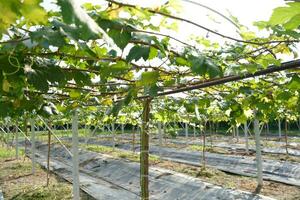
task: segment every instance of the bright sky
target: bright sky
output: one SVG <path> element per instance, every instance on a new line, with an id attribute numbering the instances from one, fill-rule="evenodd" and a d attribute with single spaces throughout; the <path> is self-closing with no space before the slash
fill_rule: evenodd
<path id="1" fill-rule="evenodd" d="M 267 21 L 270 17 L 274 8 L 285 5 L 284 0 L 253 0 L 249 1 L 243 0 L 176 0 L 183 8 L 180 17 L 185 18 L 211 29 L 228 36 L 239 38 L 239 36 L 236 31 L 236 27 L 215 13 L 197 5 L 187 2 L 188 1 L 193 1 L 205 5 L 214 9 L 228 17 L 231 14 L 236 17 L 237 17 L 241 24 L 246 26 L 252 31 L 259 33 L 258 36 L 267 36 L 266 32 L 257 30 L 257 28 L 253 26 L 253 22 L 258 21 Z M 179 23 L 179 29 L 177 33 L 162 30 L 162 32 L 166 33 L 184 41 L 188 41 L 188 39 L 191 34 L 199 36 L 209 37 L 210 40 L 218 42 L 222 44 L 225 40 L 219 36 L 217 36 L 187 23 Z M 120 2 L 154 8 L 167 2 L 169 0 L 120 0 Z M 105 0 L 73 0 L 79 3 L 87 3 L 87 2 L 95 4 L 106 4 Z M 55 6 L 50 5 L 50 2 L 54 2 L 56 0 L 44 0 L 44 7 L 51 9 Z M 291 58 L 284 56 L 284 60 L 290 60 Z M 300 43 L 297 48 L 300 49 Z M 172 3 L 174 0 L 170 0 Z"/>
<path id="2" fill-rule="evenodd" d="M 253 0 L 249 1 L 241 0 L 190 0 L 204 5 L 205 5 L 214 9 L 227 16 L 229 16 L 229 12 L 240 20 L 240 23 L 250 28 L 254 31 L 257 31 L 253 25 L 252 25 L 254 21 L 268 20 L 271 15 L 273 9 L 279 6 L 284 5 L 284 0 Z M 216 14 L 204 8 L 188 2 L 180 0 L 176 0 L 182 5 L 183 8 L 181 17 L 188 19 L 197 23 L 205 26 L 209 28 L 217 31 L 226 35 L 238 37 L 235 27 L 232 24 Z M 178 33 L 175 37 L 179 37 L 182 39 L 186 39 L 186 37 L 192 33 L 196 35 L 201 35 L 206 36 L 207 32 L 186 23 L 181 23 Z M 137 4 L 145 6 L 154 7 L 158 5 L 164 4 L 168 0 L 128 0 L 123 2 L 127 2 L 131 4 Z M 100 0 L 88 0 L 90 2 L 97 2 L 95 1 L 104 2 Z M 218 23 L 214 23 L 210 18 L 214 18 Z M 222 40 L 222 38 L 217 37 L 216 40 Z M 208 35 L 214 39 L 214 36 L 211 34 Z M 82 2 L 86 2 L 87 0 L 79 0 Z"/>
<path id="3" fill-rule="evenodd" d="M 231 14 L 239 19 L 241 24 L 245 25 L 251 29 L 255 30 L 252 24 L 256 21 L 268 20 L 271 15 L 273 9 L 281 5 L 285 5 L 283 0 L 253 0 L 249 1 L 241 0 L 192 0 L 198 2 L 214 9 L 227 16 L 231 13 Z M 216 14 L 206 9 L 196 5 L 187 2 L 183 2 L 184 11 L 183 14 L 184 17 L 192 20 L 200 24 L 216 30 L 221 33 L 233 36 L 237 36 L 235 27 L 232 24 Z M 218 23 L 214 23 L 209 19 L 209 15 L 215 18 Z M 183 29 L 187 30 L 186 23 Z"/>
<path id="4" fill-rule="evenodd" d="M 240 20 L 241 24 L 245 25 L 249 27 L 253 28 L 252 23 L 255 21 L 268 20 L 274 8 L 284 5 L 284 0 L 253 0 L 249 1 L 243 0 L 190 0 L 207 6 L 212 8 L 218 11 L 227 16 L 229 16 L 229 12 Z M 175 0 L 183 6 L 183 11 L 181 17 L 189 19 L 200 24 L 208 27 L 212 29 L 216 29 L 220 32 L 230 35 L 235 34 L 234 26 L 214 13 L 206 9 L 183 0 Z M 163 4 L 169 0 L 120 0 L 120 2 L 149 7 L 153 7 L 154 8 L 159 5 Z M 198 30 L 194 29 L 194 27 L 188 27 L 185 23 L 179 30 L 180 33 L 191 32 L 197 34 Z M 106 2 L 102 0 L 75 0 L 82 4 L 87 2 L 95 4 L 102 4 Z M 54 8 L 50 4 L 50 2 L 54 2 L 56 0 L 45 0 L 43 4 L 45 8 L 52 9 Z M 208 15 L 216 19 L 220 24 L 213 23 L 209 18 Z"/>

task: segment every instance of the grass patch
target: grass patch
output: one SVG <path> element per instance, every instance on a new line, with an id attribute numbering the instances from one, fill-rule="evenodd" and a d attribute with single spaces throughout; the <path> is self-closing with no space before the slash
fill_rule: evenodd
<path id="1" fill-rule="evenodd" d="M 206 146 L 205 149 L 206 152 L 215 153 L 223 154 L 227 154 L 228 152 L 224 149 L 216 147 Z M 202 153 L 204 146 L 202 145 L 191 145 L 187 147 L 188 150 L 197 151 L 201 151 Z"/>
<path id="2" fill-rule="evenodd" d="M 7 147 L 3 147 L 1 143 L 0 146 L 0 159 L 3 159 L 14 158 L 16 154 L 15 148 L 8 147 L 7 149 Z M 19 150 L 19 156 L 23 156 L 24 154 L 24 150 L 20 149 Z"/>
<path id="3" fill-rule="evenodd" d="M 101 153 L 108 154 L 114 157 L 119 158 L 126 159 L 135 162 L 139 162 L 140 158 L 139 154 L 128 151 L 120 150 L 116 148 L 114 149 L 111 147 L 104 146 L 100 145 L 89 145 L 81 144 L 80 147 L 86 149 L 90 151 Z M 158 156 L 153 155 L 149 155 L 149 161 L 152 165 L 153 164 L 160 162 L 160 160 Z"/>
<path id="4" fill-rule="evenodd" d="M 71 189 L 70 187 L 66 187 L 66 183 L 59 183 L 52 185 L 48 186 L 50 187 L 41 186 L 34 188 L 29 187 L 24 188 L 28 191 L 25 193 L 20 193 L 12 197 L 12 199 L 19 200 L 31 200 L 35 199 L 44 200 L 51 200 L 55 199 L 62 200 L 71 200 L 72 198 L 72 194 Z"/>
<path id="5" fill-rule="evenodd" d="M 284 161 L 288 161 L 293 162 L 300 163 L 300 158 L 296 156 L 289 155 L 279 154 L 264 154 L 264 158 L 275 160 Z"/>
<path id="6" fill-rule="evenodd" d="M 1 160 L 0 167 L 0 185 L 5 199 L 24 200 L 36 200 L 34 199 L 43 200 L 72 200 L 72 185 L 60 178 L 52 174 L 51 173 L 50 180 L 50 185 L 46 188 L 46 171 L 42 169 L 39 165 L 36 166 L 36 170 L 34 176 L 31 172 L 31 160 L 27 158 L 23 159 L 15 160 Z M 82 200 L 93 199 L 82 192 L 81 197 Z"/>

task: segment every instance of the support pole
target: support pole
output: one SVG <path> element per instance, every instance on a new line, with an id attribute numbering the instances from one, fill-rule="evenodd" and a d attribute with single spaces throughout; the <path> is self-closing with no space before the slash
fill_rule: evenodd
<path id="1" fill-rule="evenodd" d="M 31 140 L 30 138 L 31 144 L 31 152 L 32 168 L 32 174 L 35 174 L 35 124 L 34 119 L 30 119 L 31 129 Z"/>
<path id="2" fill-rule="evenodd" d="M 286 117 L 285 122 L 285 132 L 284 130 L 285 138 L 285 143 L 286 155 L 288 156 L 289 155 L 288 148 L 288 138 L 287 133 L 288 135 L 287 131 L 288 133 L 288 120 Z"/>
<path id="3" fill-rule="evenodd" d="M 47 180 L 46 184 L 47 188 L 49 186 L 50 174 L 50 161 L 51 145 L 51 133 L 48 129 L 48 145 L 47 160 Z M 51 127 L 51 124 L 50 121 L 48 126 Z"/>
<path id="4" fill-rule="evenodd" d="M 115 123 L 113 123 L 111 124 L 112 138 L 112 145 L 114 151 L 115 148 Z"/>
<path id="5" fill-rule="evenodd" d="M 236 126 L 236 132 L 237 142 L 239 142 L 239 126 Z"/>
<path id="6" fill-rule="evenodd" d="M 270 131 L 269 124 L 267 121 L 266 126 L 266 141 L 268 139 L 268 135 L 270 135 Z"/>
<path id="7" fill-rule="evenodd" d="M 249 155 L 249 148 L 248 133 L 248 126 L 246 121 L 244 124 L 244 128 L 245 140 L 246 154 Z"/>
<path id="8" fill-rule="evenodd" d="M 16 158 L 18 161 L 19 157 L 19 145 L 18 132 L 18 128 L 16 124 L 15 128 L 16 140 L 16 150 L 15 148 L 16 152 Z"/>
<path id="9" fill-rule="evenodd" d="M 121 124 L 121 134 L 124 135 L 124 124 Z"/>
<path id="10" fill-rule="evenodd" d="M 5 144 L 6 138 L 5 140 L 6 134 L 2 127 L 0 127 L 0 132 L 1 130 L 0 134 L 1 134 L 0 140 L 1 138 L 0 143 L 1 141 L 1 146 L 4 146 Z"/>
<path id="11" fill-rule="evenodd" d="M 80 199 L 80 195 L 79 178 L 79 166 L 78 147 L 78 116 L 76 111 L 74 111 L 72 122 L 72 152 L 73 156 L 72 158 L 73 166 L 72 170 L 73 168 L 73 198 L 74 200 L 78 200 Z"/>
<path id="12" fill-rule="evenodd" d="M 185 123 L 185 131 L 186 143 L 188 143 L 188 123 Z"/>
<path id="13" fill-rule="evenodd" d="M 282 135 L 281 132 L 281 121 L 282 120 L 278 119 L 278 125 L 279 139 L 281 140 Z"/>
<path id="14" fill-rule="evenodd" d="M 149 172 L 149 124 L 150 104 L 151 100 L 152 99 L 148 98 L 144 100 L 143 105 L 143 112 L 141 137 L 141 141 L 140 164 L 140 176 L 141 196 L 141 200 L 149 200 L 149 176 L 148 178 Z"/>
<path id="15" fill-rule="evenodd" d="M 132 151 L 135 152 L 135 128 L 133 124 L 132 127 Z"/>
<path id="16" fill-rule="evenodd" d="M 10 149 L 11 149 L 12 141 L 13 143 L 13 139 L 12 137 L 11 139 L 12 135 L 10 128 L 10 124 L 8 122 L 7 127 L 7 134 L 8 132 L 7 137 L 8 135 L 7 139 L 8 137 L 7 142 L 7 148 Z"/>
<path id="17" fill-rule="evenodd" d="M 167 143 L 167 137 L 166 132 L 167 134 L 167 128 L 166 130 L 167 126 L 166 128 L 166 123 L 163 123 L 162 126 L 163 126 L 163 130 L 161 131 L 163 131 L 163 135 L 165 139 L 165 143 Z"/>
<path id="18" fill-rule="evenodd" d="M 204 169 L 205 171 L 206 167 L 206 157 L 205 153 L 206 149 L 206 123 L 208 122 L 204 121 L 204 124 L 202 132 L 203 135 L 202 140 L 202 169 Z"/>
<path id="19" fill-rule="evenodd" d="M 232 126 L 232 138 L 234 139 L 236 137 L 235 130 L 235 126 Z"/>
<path id="20" fill-rule="evenodd" d="M 262 167 L 262 158 L 261 151 L 260 136 L 259 121 L 255 113 L 254 124 L 254 130 L 255 138 L 256 152 L 256 156 L 257 174 L 257 186 L 256 191 L 259 193 L 263 185 Z"/>
<path id="21" fill-rule="evenodd" d="M 158 123 L 158 129 L 159 143 L 159 155 L 161 158 L 162 154 L 162 149 L 161 151 L 162 145 L 162 128 L 160 120 Z"/>
<path id="22" fill-rule="evenodd" d="M 212 131 L 213 127 L 212 129 L 213 125 L 213 122 L 211 121 L 209 121 L 209 128 L 210 142 L 211 150 L 213 147 L 213 135 Z"/>
<path id="23" fill-rule="evenodd" d="M 4 130 L 6 134 L 5 139 L 6 147 L 8 150 L 9 146 L 9 130 L 7 126 L 8 125 L 5 125 Z"/>
<path id="24" fill-rule="evenodd" d="M 25 115 L 24 124 L 24 134 L 25 138 L 24 149 L 25 152 L 24 157 L 24 161 L 26 157 L 25 153 L 26 155 L 27 145 L 26 137 L 28 141 L 29 141 L 27 137 L 28 135 L 28 130 L 27 126 L 28 122 L 27 118 Z"/>

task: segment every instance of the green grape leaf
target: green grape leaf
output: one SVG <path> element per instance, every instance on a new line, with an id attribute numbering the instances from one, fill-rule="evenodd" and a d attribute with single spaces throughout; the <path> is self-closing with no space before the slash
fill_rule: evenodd
<path id="1" fill-rule="evenodd" d="M 32 85 L 35 89 L 45 92 L 47 92 L 49 89 L 49 84 L 46 77 L 46 73 L 42 70 L 38 68 L 34 68 L 33 66 L 32 70 L 28 71 L 26 74 L 28 79 L 28 83 Z"/>
<path id="2" fill-rule="evenodd" d="M 248 72 L 253 74 L 258 70 L 259 66 L 258 64 L 250 63 L 248 64 L 243 64 L 241 67 L 241 68 L 245 68 L 247 71 Z"/>
<path id="3" fill-rule="evenodd" d="M 138 81 L 139 85 L 146 86 L 152 86 L 156 84 L 158 80 L 159 76 L 159 72 L 157 71 L 153 71 L 151 72 L 143 72 L 141 75 L 141 79 Z"/>
<path id="4" fill-rule="evenodd" d="M 151 46 L 150 49 L 149 58 L 148 59 L 150 60 L 155 58 L 155 56 L 156 58 L 158 54 L 158 50 L 155 48 Z"/>
<path id="5" fill-rule="evenodd" d="M 80 71 L 73 71 L 71 75 L 71 77 L 72 75 L 77 85 L 78 84 L 80 86 L 90 85 L 91 83 L 91 79 L 88 73 Z"/>
<path id="6" fill-rule="evenodd" d="M 222 75 L 222 72 L 219 66 L 216 65 L 212 60 L 208 59 L 206 59 L 205 63 L 207 67 L 205 68 L 207 68 L 207 72 L 210 78 L 214 78 L 223 76 Z"/>
<path id="7" fill-rule="evenodd" d="M 115 30 L 113 29 L 109 31 L 108 34 L 114 41 L 119 48 L 124 49 L 127 45 L 131 39 L 131 37 L 132 37 L 130 32 L 121 30 Z"/>
<path id="8" fill-rule="evenodd" d="M 296 15 L 291 18 L 288 22 L 284 24 L 285 29 L 290 30 L 297 29 L 299 27 L 300 23 L 300 11 L 299 14 Z"/>
<path id="9" fill-rule="evenodd" d="M 201 56 L 202 57 L 194 57 L 194 56 L 190 59 L 191 63 L 191 66 L 192 72 L 199 75 L 203 75 L 208 74 L 210 78 L 213 78 L 222 76 L 222 72 L 219 66 L 216 65 L 212 60 Z"/>
<path id="10" fill-rule="evenodd" d="M 47 14 L 45 10 L 40 6 L 41 0 L 28 0 L 24 1 L 16 0 L 10 0 L 8 1 L 0 1 L 0 35 L 1 37 L 2 33 L 6 33 L 7 29 L 11 24 L 15 23 L 18 18 L 24 17 L 25 22 L 30 25 L 35 24 L 45 24 L 47 21 Z"/>
<path id="11" fill-rule="evenodd" d="M 150 51 L 150 48 L 147 46 L 141 46 L 137 45 L 133 47 L 132 47 L 126 58 L 127 61 L 129 62 L 133 60 L 137 61 L 142 58 L 143 58 L 144 61 L 148 60 Z"/>
<path id="12" fill-rule="evenodd" d="M 189 66 L 189 63 L 185 58 L 181 57 L 176 57 L 175 59 L 175 63 L 180 66 Z"/>
<path id="13" fill-rule="evenodd" d="M 195 111 L 195 104 L 192 104 L 188 102 L 189 103 L 184 103 L 184 106 L 187 112 L 190 113 L 194 113 Z"/>
<path id="14" fill-rule="evenodd" d="M 300 3 L 298 2 L 290 2 L 292 3 L 287 3 L 288 6 L 286 7 L 279 7 L 274 9 L 272 15 L 269 20 L 269 23 L 274 26 L 274 25 L 283 24 L 285 28 L 290 29 L 297 28 L 300 24 L 300 20 L 299 16 L 300 12 Z"/>
<path id="15" fill-rule="evenodd" d="M 150 95 L 151 97 L 155 97 L 159 91 L 163 90 L 155 84 L 153 85 L 149 86 L 151 87 L 146 87 L 145 90 L 146 90 L 145 93 Z"/>
<path id="16" fill-rule="evenodd" d="M 45 27 L 29 33 L 29 35 L 32 41 L 34 41 L 38 42 L 41 46 L 45 48 L 49 48 L 50 45 L 58 47 L 62 47 L 62 46 L 66 45 L 65 38 L 63 34 L 58 31 L 53 31 L 52 29 Z"/>
<path id="17" fill-rule="evenodd" d="M 40 3 L 42 3 L 42 0 L 24 0 L 22 3 L 21 10 L 20 10 L 25 19 L 30 23 L 37 24 L 41 23 L 43 24 L 47 22 L 47 14 L 45 10 L 40 6 Z"/>
<path id="18" fill-rule="evenodd" d="M 299 89 L 300 87 L 300 77 L 298 75 L 294 75 L 290 81 L 287 85 L 288 88 L 291 89 Z"/>
<path id="19" fill-rule="evenodd" d="M 75 98 L 80 98 L 81 97 L 81 93 L 79 91 L 75 90 L 71 90 L 69 93 L 69 96 L 72 98 L 77 99 Z"/>
<path id="20" fill-rule="evenodd" d="M 207 66 L 205 64 L 205 58 L 203 57 L 192 57 L 191 60 L 191 68 L 193 73 L 200 75 L 205 75 L 205 74 L 207 71 Z"/>
<path id="21" fill-rule="evenodd" d="M 129 64 L 124 61 L 117 61 L 117 62 L 109 66 L 105 65 L 100 68 L 100 75 L 102 80 L 105 80 L 111 76 L 114 76 L 121 75 L 125 74 L 127 70 L 129 70 L 131 66 Z"/>
<path id="22" fill-rule="evenodd" d="M 71 25 L 76 25 L 76 27 L 66 25 L 62 23 L 60 25 L 64 30 L 73 36 L 76 36 L 75 39 L 79 39 L 86 40 L 95 39 L 99 38 L 99 34 L 102 30 L 100 28 L 92 18 L 82 9 L 78 3 L 73 0 L 58 0 L 57 3 L 60 6 L 61 10 L 61 14 L 65 23 Z"/>
<path id="23" fill-rule="evenodd" d="M 9 92 L 11 84 L 10 86 L 10 83 L 7 81 L 9 80 L 4 79 L 2 85 L 2 90 L 5 92 Z"/>
<path id="24" fill-rule="evenodd" d="M 108 35 L 112 38 L 115 43 L 119 48 L 124 49 L 132 38 L 132 34 L 130 30 L 132 29 L 132 28 L 120 22 L 112 20 L 104 19 L 101 18 L 97 20 L 98 25 L 105 31 L 106 31 Z"/>

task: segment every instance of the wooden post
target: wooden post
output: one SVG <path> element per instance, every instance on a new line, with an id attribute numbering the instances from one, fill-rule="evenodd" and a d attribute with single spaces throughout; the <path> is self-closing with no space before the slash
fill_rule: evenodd
<path id="1" fill-rule="evenodd" d="M 149 127 L 149 121 L 150 107 L 151 99 L 149 98 L 144 100 L 143 105 L 143 112 L 141 137 L 141 141 L 140 164 L 140 176 L 141 196 L 141 200 L 148 200 L 149 198 L 149 176 L 148 178 L 149 170 L 149 133 L 148 135 Z"/>
<path id="2" fill-rule="evenodd" d="M 30 119 L 31 129 L 31 140 L 30 138 L 31 144 L 31 152 L 32 168 L 32 174 L 35 174 L 35 124 L 34 119 Z"/>
<path id="3" fill-rule="evenodd" d="M 246 154 L 249 155 L 249 148 L 248 133 L 248 129 L 247 120 L 244 124 L 244 130 L 245 138 L 246 150 Z"/>
<path id="4" fill-rule="evenodd" d="M 72 152 L 73 158 L 72 156 L 73 166 L 73 174 L 72 172 L 73 178 L 73 198 L 74 200 L 78 200 L 80 199 L 80 195 L 79 176 L 79 167 L 78 142 L 78 116 L 76 111 L 75 110 L 73 114 L 72 125 Z"/>
<path id="5" fill-rule="evenodd" d="M 262 167 L 262 160 L 261 149 L 260 138 L 260 134 L 259 121 L 255 112 L 254 125 L 255 142 L 256 148 L 256 156 L 257 174 L 257 186 L 256 191 L 259 193 L 263 185 Z"/>

